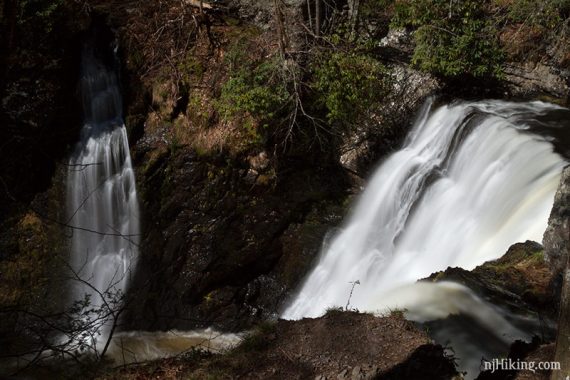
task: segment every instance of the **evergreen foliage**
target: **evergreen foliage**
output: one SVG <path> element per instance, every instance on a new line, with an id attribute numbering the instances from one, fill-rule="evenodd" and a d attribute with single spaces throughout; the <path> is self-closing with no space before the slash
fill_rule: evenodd
<path id="1" fill-rule="evenodd" d="M 359 118 L 357 117 L 364 113 L 375 103 L 383 98 L 386 92 L 384 80 L 387 70 L 379 61 L 365 54 L 354 51 L 331 50 L 322 52 L 317 56 L 314 69 L 312 87 L 316 95 L 317 106 L 326 108 L 326 117 L 329 124 L 349 125 Z"/>
<path id="2" fill-rule="evenodd" d="M 395 15 L 392 23 L 396 26 L 416 28 L 415 35 L 416 46 L 413 55 L 412 62 L 423 70 L 446 76 L 457 76 L 461 74 L 469 74 L 477 77 L 486 76 L 500 76 L 503 55 L 498 43 L 497 31 L 492 21 L 487 18 L 483 7 L 484 3 L 473 0 L 458 1 L 438 0 L 398 0 L 395 4 Z"/>

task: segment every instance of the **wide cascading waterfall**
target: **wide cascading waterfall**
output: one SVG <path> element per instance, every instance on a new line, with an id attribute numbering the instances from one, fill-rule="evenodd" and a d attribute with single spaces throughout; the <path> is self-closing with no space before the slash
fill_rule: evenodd
<path id="1" fill-rule="evenodd" d="M 93 325 L 103 336 L 107 335 L 111 321 L 106 319 L 117 317 L 112 308 L 119 308 L 131 273 L 135 268 L 139 236 L 139 211 L 134 172 L 132 167 L 126 130 L 122 118 L 122 102 L 113 62 L 105 62 L 95 44 L 88 44 L 84 49 L 82 61 L 81 91 L 85 118 L 80 141 L 73 156 L 70 160 L 67 189 L 69 219 L 68 224 L 72 226 L 71 265 L 73 272 L 73 301 L 89 299 L 87 308 L 93 311 L 82 316 L 94 321 Z"/>
<path id="2" fill-rule="evenodd" d="M 402 149 L 390 156 L 377 170 L 368 184 L 348 222 L 323 250 L 316 266 L 304 283 L 298 295 L 282 314 L 287 319 L 321 315 L 328 308 L 346 305 L 353 282 L 360 281 L 350 300 L 350 306 L 363 311 L 379 311 L 398 306 L 398 302 L 385 302 L 392 290 L 451 266 L 457 266 L 470 269 L 479 264 L 502 256 L 513 242 L 528 240 L 541 241 L 547 222 L 561 171 L 565 163 L 545 138 L 533 132 L 533 118 L 561 108 L 539 102 L 522 104 L 496 101 L 457 103 L 432 110 L 431 101 L 422 110 Z"/>

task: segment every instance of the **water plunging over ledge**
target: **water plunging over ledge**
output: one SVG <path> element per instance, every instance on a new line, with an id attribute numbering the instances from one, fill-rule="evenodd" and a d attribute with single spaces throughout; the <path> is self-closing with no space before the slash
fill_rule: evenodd
<path id="1" fill-rule="evenodd" d="M 345 306 L 352 282 L 360 281 L 351 300 L 351 305 L 362 311 L 381 311 L 408 301 L 392 299 L 391 305 L 385 302 L 391 290 L 414 282 L 449 266 L 469 269 L 503 255 L 511 244 L 527 240 L 541 241 L 546 228 L 560 174 L 565 164 L 546 137 L 533 133 L 533 118 L 562 108 L 540 102 L 518 103 L 491 101 L 456 103 L 432 110 L 431 100 L 421 112 L 402 149 L 388 157 L 371 178 L 354 211 L 342 230 L 322 251 L 320 258 L 293 301 L 282 314 L 287 319 L 319 316 L 329 307 Z"/>
<path id="2" fill-rule="evenodd" d="M 89 354 L 100 353 L 106 348 L 106 357 L 116 364 L 126 364 L 176 355 L 195 347 L 216 352 L 235 346 L 241 339 L 241 335 L 221 333 L 210 329 L 189 331 L 149 332 L 140 331 L 118 332 L 112 331 L 113 324 L 117 322 L 122 305 L 123 297 L 136 268 L 140 230 L 139 209 L 134 172 L 131 161 L 126 130 L 122 116 L 122 102 L 115 68 L 116 64 L 114 55 L 109 59 L 110 52 L 102 52 L 92 40 L 83 50 L 80 86 L 85 118 L 80 140 L 69 162 L 67 189 L 68 224 L 72 227 L 71 255 L 72 289 L 72 301 L 83 307 L 78 314 L 86 327 L 75 336 L 59 336 L 63 344 L 70 343 L 74 347 L 80 347 L 84 343 Z M 79 302 L 87 299 L 89 303 L 83 306 Z"/>
<path id="3" fill-rule="evenodd" d="M 460 371 L 466 371 L 466 379 L 473 379 L 480 372 L 481 357 L 492 358 L 506 355 L 512 342 L 517 339 L 529 340 L 542 323 L 534 317 L 513 314 L 500 306 L 489 304 L 465 286 L 449 282 L 415 283 L 420 279 L 450 266 L 468 269 L 502 256 L 513 243 L 529 240 L 542 241 L 561 172 L 566 163 L 554 150 L 552 143 L 561 132 L 543 121 L 568 110 L 541 102 L 517 103 L 490 101 L 457 103 L 433 109 L 431 99 L 422 110 L 402 149 L 388 157 L 373 175 L 343 229 L 324 246 L 314 268 L 302 285 L 298 294 L 283 312 L 283 319 L 297 319 L 322 315 L 328 308 L 345 306 L 350 293 L 350 308 L 382 314 L 395 309 L 405 310 L 408 319 L 428 325 L 433 339 L 440 344 L 451 345 Z M 356 281 L 360 284 L 351 292 L 351 288 Z M 450 314 L 458 317 L 445 320 Z"/>
<path id="4" fill-rule="evenodd" d="M 112 63 L 104 62 L 95 44 L 87 44 L 83 50 L 80 86 L 84 112 L 84 124 L 81 134 L 81 140 L 70 160 L 67 187 L 68 224 L 73 226 L 71 246 L 71 267 L 73 271 L 72 296 L 74 301 L 82 300 L 87 297 L 89 301 L 88 308 L 96 310 L 84 317 L 103 322 L 99 331 L 105 338 L 115 315 L 104 316 L 114 308 L 118 309 L 131 275 L 135 268 L 139 238 L 139 211 L 134 172 L 132 167 L 126 130 L 122 117 L 122 104 L 117 77 Z M 97 344 L 104 343 L 105 339 L 101 339 Z"/>

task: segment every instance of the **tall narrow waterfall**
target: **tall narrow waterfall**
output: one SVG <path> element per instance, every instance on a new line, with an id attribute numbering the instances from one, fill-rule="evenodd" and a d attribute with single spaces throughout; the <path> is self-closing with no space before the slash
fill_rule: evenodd
<path id="1" fill-rule="evenodd" d="M 451 265 L 470 269 L 486 261 L 502 256 L 511 244 L 529 239 L 541 242 L 564 160 L 553 152 L 553 147 L 546 139 L 532 132 L 533 118 L 560 108 L 538 102 L 524 104 L 489 101 L 472 103 L 458 103 L 433 110 L 431 104 L 425 106 L 402 149 L 390 156 L 377 170 L 369 182 L 352 215 L 342 230 L 323 250 L 316 266 L 305 282 L 298 295 L 282 315 L 290 319 L 320 315 L 329 307 L 345 306 L 351 290 L 351 282 L 360 281 L 349 303 L 363 312 L 382 309 L 391 289 L 408 284 Z"/>
<path id="2" fill-rule="evenodd" d="M 94 44 L 89 44 L 84 48 L 80 83 L 84 113 L 84 123 L 79 144 L 70 160 L 67 189 L 68 224 L 72 227 L 71 266 L 77 277 L 73 283 L 73 296 L 75 301 L 89 297 L 89 308 L 97 309 L 108 303 L 116 305 L 125 290 L 131 273 L 136 263 L 139 228 L 139 212 L 134 173 L 132 168 L 126 131 L 122 118 L 122 106 L 117 77 L 112 63 L 104 61 Z"/>

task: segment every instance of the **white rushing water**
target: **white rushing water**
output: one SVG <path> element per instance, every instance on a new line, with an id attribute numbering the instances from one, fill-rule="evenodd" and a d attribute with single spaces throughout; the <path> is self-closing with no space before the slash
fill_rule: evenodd
<path id="1" fill-rule="evenodd" d="M 90 300 L 89 308 L 108 313 L 110 308 L 118 307 L 136 263 L 139 229 L 139 212 L 134 173 L 131 162 L 126 130 L 122 120 L 122 104 L 117 78 L 113 70 L 96 58 L 92 47 L 86 47 L 83 54 L 81 88 L 85 121 L 81 134 L 81 139 L 70 161 L 67 188 L 68 225 L 73 226 L 71 248 L 71 266 L 78 278 L 72 282 L 74 300 L 81 300 L 87 295 Z M 108 328 L 108 321 L 101 331 L 105 336 Z M 98 319 L 95 312 L 87 318 Z"/>
<path id="2" fill-rule="evenodd" d="M 521 104 L 495 101 L 458 103 L 434 109 L 429 101 L 422 110 L 402 149 L 391 155 L 377 170 L 367 185 L 347 223 L 323 250 L 315 267 L 303 284 L 299 293 L 282 315 L 287 319 L 319 316 L 328 308 L 346 305 L 353 281 L 359 281 L 350 300 L 350 307 L 373 312 L 399 307 L 411 308 L 425 290 L 407 291 L 394 298 L 394 290 L 449 266 L 469 269 L 503 255 L 512 243 L 528 240 L 541 241 L 545 229 L 564 161 L 545 138 L 529 132 L 529 115 L 539 115 L 554 110 L 556 106 L 538 102 Z M 438 291 L 442 298 L 448 297 L 448 291 Z"/>

